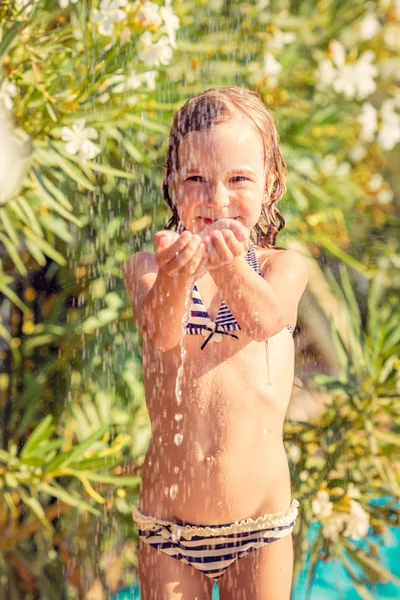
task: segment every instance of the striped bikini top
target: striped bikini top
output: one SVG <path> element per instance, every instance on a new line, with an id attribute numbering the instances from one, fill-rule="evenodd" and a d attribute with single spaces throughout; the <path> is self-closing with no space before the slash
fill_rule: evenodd
<path id="1" fill-rule="evenodd" d="M 201 347 L 202 351 L 210 341 L 220 342 L 222 339 L 222 335 L 227 335 L 238 339 L 238 336 L 230 332 L 237 330 L 241 330 L 240 326 L 223 299 L 214 323 L 212 321 L 203 303 L 197 286 L 194 284 L 192 292 L 192 298 L 189 319 L 186 325 L 186 334 L 201 334 L 206 338 Z M 250 248 L 245 257 L 246 262 L 261 276 L 262 276 L 257 257 L 254 244 L 250 241 Z M 293 336 L 292 327 L 288 324 L 286 327 Z"/>

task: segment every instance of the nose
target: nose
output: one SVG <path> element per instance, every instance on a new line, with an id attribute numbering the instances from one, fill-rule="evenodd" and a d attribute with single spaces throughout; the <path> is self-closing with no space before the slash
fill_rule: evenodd
<path id="1" fill-rule="evenodd" d="M 216 209 L 220 209 L 225 207 L 229 205 L 229 193 L 225 186 L 222 182 L 218 182 L 211 186 L 209 192 L 207 202 L 208 205 Z"/>

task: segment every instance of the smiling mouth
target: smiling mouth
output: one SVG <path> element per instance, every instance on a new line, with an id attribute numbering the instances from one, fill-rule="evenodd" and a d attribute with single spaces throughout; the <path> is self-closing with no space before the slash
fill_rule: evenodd
<path id="1" fill-rule="evenodd" d="M 213 219 L 202 217 L 197 217 L 201 220 L 207 224 L 210 224 L 215 222 L 224 218 L 230 218 L 234 220 L 238 220 L 241 218 L 239 217 L 222 217 L 217 219 Z"/>

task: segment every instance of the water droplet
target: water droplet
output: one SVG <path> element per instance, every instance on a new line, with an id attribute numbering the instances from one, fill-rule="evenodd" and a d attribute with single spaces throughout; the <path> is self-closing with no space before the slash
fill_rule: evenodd
<path id="1" fill-rule="evenodd" d="M 182 419 L 183 415 L 179 413 L 175 414 L 175 417 L 174 417 L 177 422 L 178 422 Z"/>
<path id="2" fill-rule="evenodd" d="M 176 475 L 179 471 L 179 467 L 177 466 L 175 467 L 174 468 L 174 473 L 176 473 Z"/>
<path id="3" fill-rule="evenodd" d="M 170 494 L 170 498 L 173 500 L 177 497 L 178 491 L 179 489 L 177 484 L 172 484 L 174 485 L 171 485 L 169 493 Z"/>
<path id="4" fill-rule="evenodd" d="M 167 496 L 168 496 L 169 492 L 169 491 L 168 487 L 165 487 L 164 490 L 164 495 Z"/>
<path id="5" fill-rule="evenodd" d="M 174 443 L 178 446 L 182 443 L 183 437 L 184 436 L 180 433 L 176 433 L 174 437 Z"/>

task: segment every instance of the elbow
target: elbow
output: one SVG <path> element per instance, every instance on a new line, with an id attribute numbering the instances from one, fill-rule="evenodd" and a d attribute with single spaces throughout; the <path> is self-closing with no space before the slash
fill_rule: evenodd
<path id="1" fill-rule="evenodd" d="M 161 331 L 156 328 L 152 322 L 147 324 L 143 324 L 139 327 L 139 331 L 143 338 L 148 342 L 154 346 L 163 353 L 169 351 L 178 346 L 181 341 L 181 335 L 179 338 L 166 335 Z"/>
<path id="2" fill-rule="evenodd" d="M 254 341 L 259 342 L 266 341 L 278 333 L 286 327 L 287 323 L 285 319 L 279 310 L 277 310 L 274 315 L 269 312 L 268 318 L 262 322 L 256 322 L 248 333 L 248 334 Z"/>

